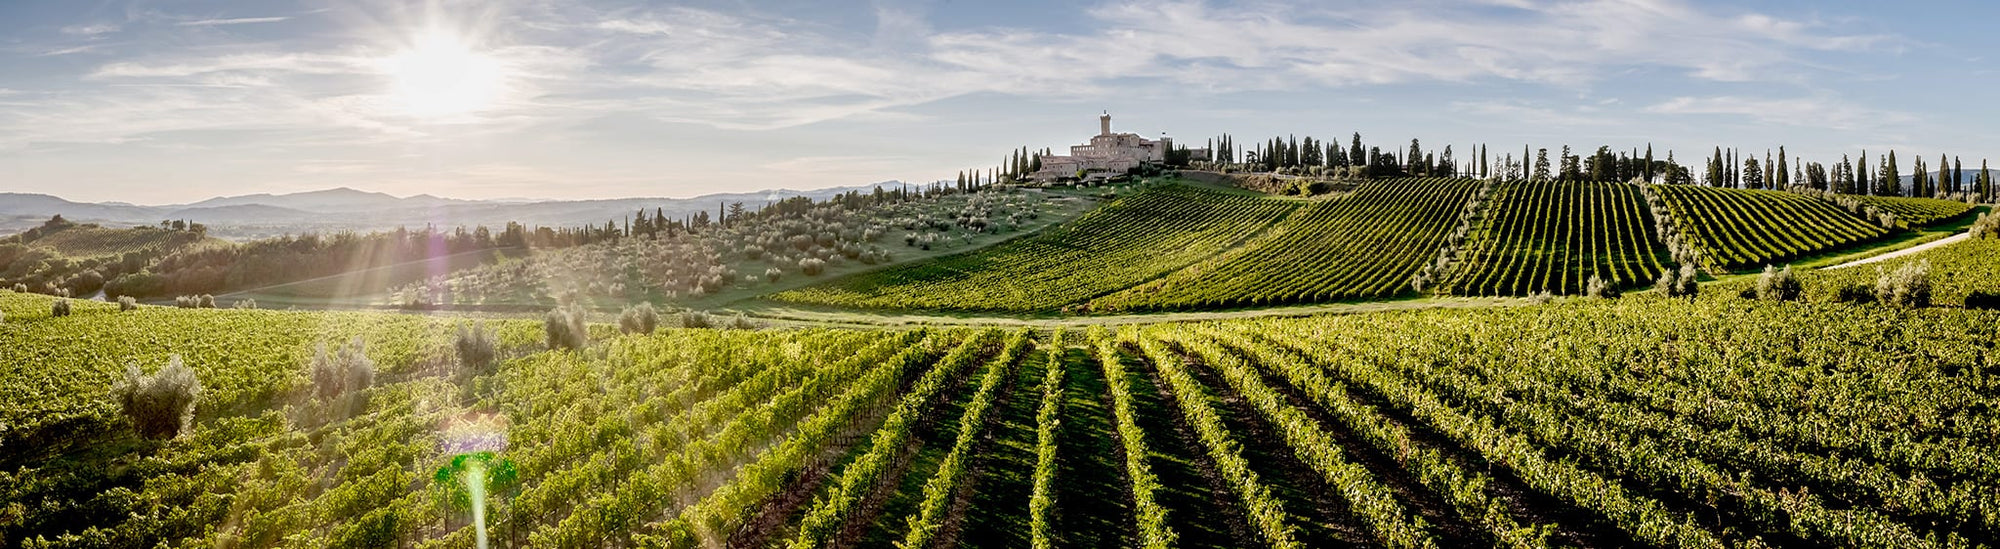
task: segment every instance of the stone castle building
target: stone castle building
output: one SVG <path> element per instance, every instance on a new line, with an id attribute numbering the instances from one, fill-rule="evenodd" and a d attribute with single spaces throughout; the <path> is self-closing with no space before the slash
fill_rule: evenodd
<path id="1" fill-rule="evenodd" d="M 1091 138 L 1089 143 L 1071 146 L 1069 156 L 1046 156 L 1041 159 L 1041 169 L 1030 176 L 1033 180 L 1048 181 L 1063 178 L 1074 178 L 1080 170 L 1089 174 L 1120 174 L 1148 163 L 1159 164 L 1165 162 L 1167 151 L 1174 147 L 1171 138 L 1163 137 L 1159 140 L 1149 140 L 1132 133 L 1111 133 L 1111 116 L 1107 113 L 1100 116 L 1100 133 Z"/>

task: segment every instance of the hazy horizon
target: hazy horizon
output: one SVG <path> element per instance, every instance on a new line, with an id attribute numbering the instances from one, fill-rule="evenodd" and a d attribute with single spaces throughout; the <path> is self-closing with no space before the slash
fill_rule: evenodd
<path id="1" fill-rule="evenodd" d="M 168 2 L 13 2 L 0 13 L 0 191 L 46 193 L 81 202 L 181 204 L 213 197 L 347 187 L 402 196 L 425 194 L 462 199 L 676 197 L 782 188 L 805 190 L 891 180 L 930 181 L 992 166 L 1017 146 L 1062 150 L 1096 132 L 1096 113 L 1111 111 L 1116 129 L 1153 137 L 1165 132 L 1195 147 L 1224 131 L 1246 144 L 1284 133 L 1343 140 L 1353 131 L 1388 150 L 1421 138 L 1427 147 L 1489 145 L 1495 154 L 1535 147 L 1653 147 L 1694 168 L 1714 145 L 1776 149 L 1826 163 L 1863 149 L 1934 161 L 1941 152 L 1964 158 L 1970 168 L 1999 141 L 1974 122 L 2000 113 L 1980 92 L 1999 84 L 1981 38 L 1996 6 L 1837 3 L 1644 0 L 1369 3 L 1093 2 L 1085 6 L 878 1 L 863 5 L 793 1 L 649 3 L 593 0 L 369 2 L 204 0 Z"/>

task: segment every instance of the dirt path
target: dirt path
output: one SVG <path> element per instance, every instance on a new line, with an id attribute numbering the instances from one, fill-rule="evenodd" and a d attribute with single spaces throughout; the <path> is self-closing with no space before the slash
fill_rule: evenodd
<path id="1" fill-rule="evenodd" d="M 1905 249 L 1848 262 L 1833 266 L 1825 269 L 1838 269 L 1868 264 L 1897 258 L 1930 250 L 1936 248 L 1953 244 L 1970 238 L 1968 233 L 1960 233 L 1942 239 Z"/>

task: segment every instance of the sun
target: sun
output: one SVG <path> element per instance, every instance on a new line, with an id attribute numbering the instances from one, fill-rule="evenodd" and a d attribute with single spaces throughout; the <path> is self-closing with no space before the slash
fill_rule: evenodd
<path id="1" fill-rule="evenodd" d="M 472 113 L 491 107 L 502 92 L 504 85 L 501 64 L 494 58 L 476 51 L 462 38 L 452 33 L 433 30 L 414 36 L 407 48 L 385 59 L 385 69 L 393 83 L 393 92 L 410 114 L 421 117 L 441 117 Z"/>

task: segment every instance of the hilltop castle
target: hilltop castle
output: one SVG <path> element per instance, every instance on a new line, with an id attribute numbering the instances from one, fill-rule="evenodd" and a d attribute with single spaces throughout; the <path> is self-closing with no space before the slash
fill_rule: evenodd
<path id="1" fill-rule="evenodd" d="M 1046 156 L 1041 158 L 1042 169 L 1030 175 L 1033 180 L 1042 181 L 1076 177 L 1079 171 L 1095 174 L 1119 174 L 1148 163 L 1165 163 L 1166 153 L 1174 147 L 1171 138 L 1163 137 L 1159 140 L 1149 140 L 1132 133 L 1111 133 L 1111 116 L 1107 113 L 1100 116 L 1100 133 L 1091 138 L 1089 143 L 1071 146 L 1068 156 Z"/>

